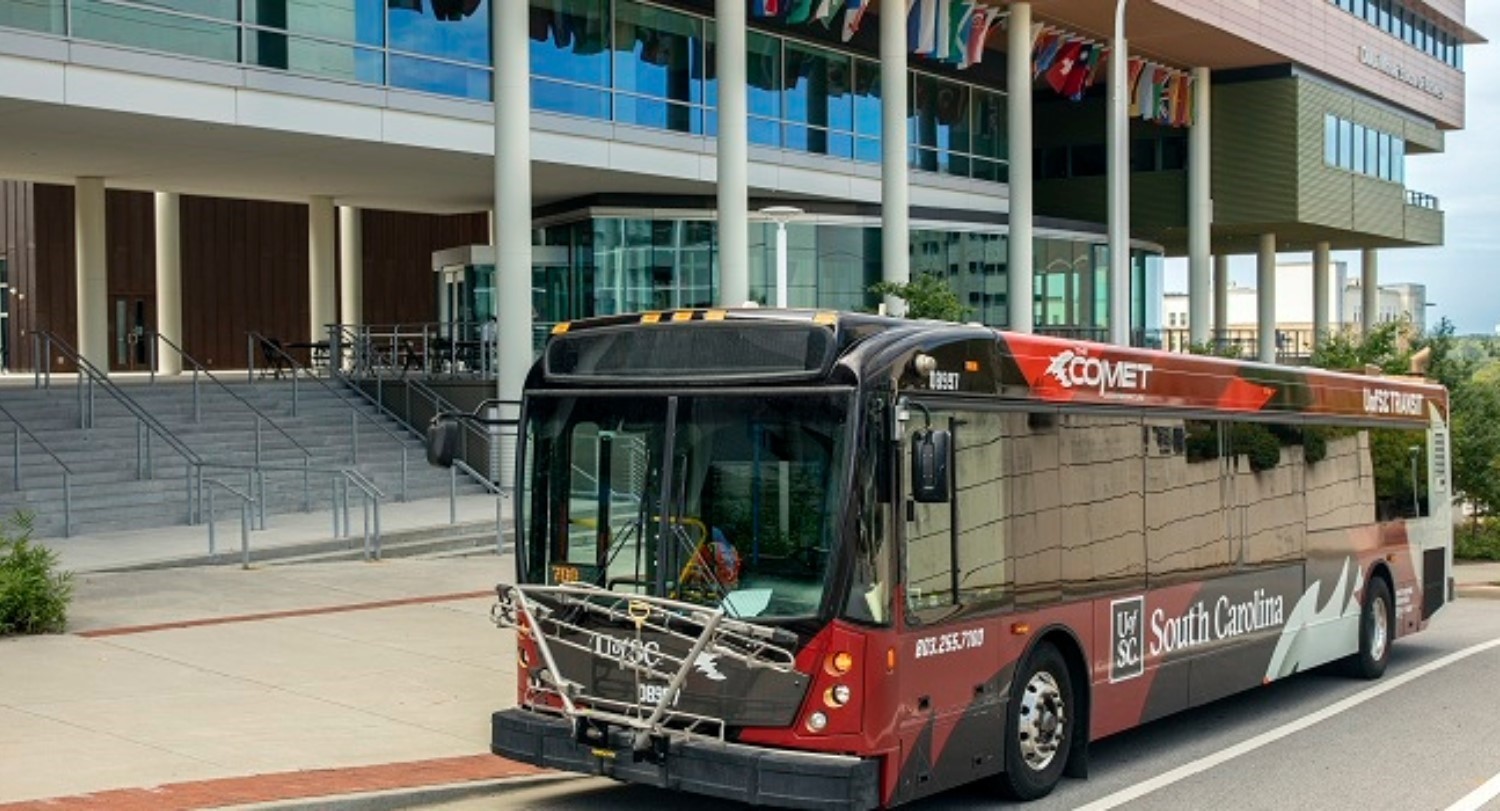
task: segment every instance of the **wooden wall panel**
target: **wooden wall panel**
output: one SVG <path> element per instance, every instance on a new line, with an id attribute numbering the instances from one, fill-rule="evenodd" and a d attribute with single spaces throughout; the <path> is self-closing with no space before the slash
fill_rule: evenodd
<path id="1" fill-rule="evenodd" d="M 36 303 L 34 278 L 35 250 L 31 237 L 33 216 L 32 184 L 12 181 L 0 181 L 0 256 L 6 260 L 10 294 L 7 343 L 10 348 L 10 366 L 12 370 L 29 369 L 31 365 L 30 343 L 23 339 L 34 323 L 33 311 Z"/>
<path id="2" fill-rule="evenodd" d="M 435 321 L 437 317 L 436 287 L 430 257 L 436 251 L 459 246 L 489 243 L 487 215 L 483 212 L 448 216 L 374 210 L 364 210 L 362 220 L 364 321 L 369 324 L 412 324 Z"/>
<path id="3" fill-rule="evenodd" d="M 308 340 L 308 226 L 306 205 L 200 197 L 181 196 L 183 341 L 185 349 L 210 368 L 244 368 L 247 363 L 247 332 L 253 330 L 288 343 Z"/>

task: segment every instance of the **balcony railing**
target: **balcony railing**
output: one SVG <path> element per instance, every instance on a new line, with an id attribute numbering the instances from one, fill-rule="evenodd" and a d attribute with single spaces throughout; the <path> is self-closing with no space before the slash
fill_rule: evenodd
<path id="1" fill-rule="evenodd" d="M 1406 205 L 1435 211 L 1440 209 L 1440 201 L 1435 195 L 1408 189 L 1406 192 Z"/>

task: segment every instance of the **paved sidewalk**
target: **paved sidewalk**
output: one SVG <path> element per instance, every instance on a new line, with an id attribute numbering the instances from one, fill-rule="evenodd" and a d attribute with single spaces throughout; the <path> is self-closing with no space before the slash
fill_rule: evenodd
<path id="1" fill-rule="evenodd" d="M 1457 561 L 1454 568 L 1455 586 L 1459 598 L 1479 598 L 1500 599 L 1500 562 L 1471 562 Z"/>
<path id="2" fill-rule="evenodd" d="M 201 555 L 207 550 L 203 526 L 48 541 L 78 575 L 68 634 L 0 640 L 0 809 L 130 809 L 204 808 L 489 781 L 535 774 L 537 770 L 494 757 L 488 753 L 490 712 L 514 701 L 514 641 L 487 618 L 496 582 L 512 578 L 511 555 L 266 566 L 243 570 L 236 565 L 110 573 L 100 569 Z M 313 527 L 306 516 L 272 516 L 251 541 L 269 545 L 293 544 L 330 534 L 326 513 Z M 386 528 L 447 522 L 447 502 L 396 505 L 382 519 Z M 494 517 L 493 497 L 465 498 L 460 521 Z"/>
<path id="3" fill-rule="evenodd" d="M 210 553 L 208 525 L 184 525 L 38 540 L 58 552 L 62 568 L 73 571 L 98 571 L 200 558 Z M 495 521 L 497 501 L 494 495 L 461 495 L 452 502 L 446 497 L 400 502 L 391 501 L 382 503 L 380 522 L 382 533 L 448 524 L 455 513 L 458 523 Z M 266 515 L 266 529 L 249 532 L 249 544 L 253 550 L 299 546 L 333 538 L 333 515 L 327 506 L 307 513 L 296 512 Z M 237 512 L 233 518 L 220 518 L 215 527 L 216 543 L 214 551 L 227 563 L 239 561 L 241 546 L 241 521 Z M 361 505 L 354 499 L 349 511 L 350 532 L 347 539 L 351 545 L 363 545 L 364 519 Z M 509 498 L 499 500 L 507 537 L 512 530 Z"/>

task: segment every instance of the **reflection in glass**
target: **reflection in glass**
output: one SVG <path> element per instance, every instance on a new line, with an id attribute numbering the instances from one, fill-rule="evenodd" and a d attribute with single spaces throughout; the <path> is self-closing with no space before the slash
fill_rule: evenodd
<path id="1" fill-rule="evenodd" d="M 292 70 L 299 73 L 337 80 L 376 83 L 384 81 L 383 51 L 376 49 L 363 49 L 344 44 L 313 40 L 266 31 L 259 31 L 246 38 L 246 62 L 264 67 Z"/>
<path id="2" fill-rule="evenodd" d="M 59 35 L 66 33 L 66 7 L 65 0 L 0 0 L 0 27 L 15 28 Z"/>
<path id="3" fill-rule="evenodd" d="M 680 132 L 702 133 L 702 111 L 693 105 L 703 102 L 704 44 L 701 19 L 662 9 L 621 2 L 616 8 L 614 65 L 617 93 L 615 109 L 616 120 Z"/>
<path id="4" fill-rule="evenodd" d="M 80 38 L 222 61 L 238 61 L 238 29 L 232 24 L 222 24 L 187 18 L 172 14 L 116 5 L 98 0 L 73 0 L 73 34 Z"/>
<path id="5" fill-rule="evenodd" d="M 847 133 L 853 130 L 853 110 L 850 59 L 841 54 L 788 41 L 785 50 L 785 116 L 787 121 L 801 126 L 788 126 L 787 146 L 816 154 L 832 154 L 842 157 L 852 157 L 853 142 L 849 136 L 830 138 L 830 130 Z"/>
<path id="6" fill-rule="evenodd" d="M 390 84 L 394 87 L 479 100 L 489 100 L 491 93 L 491 78 L 488 70 L 392 54 L 390 58 Z"/>
<path id="7" fill-rule="evenodd" d="M 489 9 L 486 0 L 389 0 L 391 7 L 389 15 L 391 49 L 489 67 L 490 62 Z"/>

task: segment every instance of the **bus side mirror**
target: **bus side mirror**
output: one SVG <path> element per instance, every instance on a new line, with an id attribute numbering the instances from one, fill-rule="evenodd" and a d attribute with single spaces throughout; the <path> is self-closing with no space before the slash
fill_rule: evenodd
<path id="1" fill-rule="evenodd" d="M 912 491 L 914 500 L 919 503 L 940 503 L 949 501 L 950 462 L 951 458 L 951 435 L 947 430 L 929 430 L 914 432 L 912 439 Z"/>
<path id="2" fill-rule="evenodd" d="M 434 466 L 451 467 L 460 441 L 460 426 L 458 420 L 448 415 L 437 415 L 432 418 L 427 429 L 426 446 L 428 463 Z"/>

